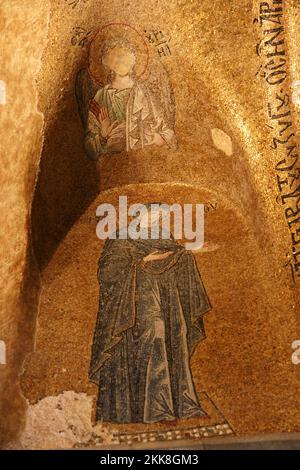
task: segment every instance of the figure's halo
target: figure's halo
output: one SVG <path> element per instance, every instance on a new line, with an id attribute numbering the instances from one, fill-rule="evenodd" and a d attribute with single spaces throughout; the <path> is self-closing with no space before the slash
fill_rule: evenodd
<path id="1" fill-rule="evenodd" d="M 141 79 L 146 72 L 148 67 L 149 57 L 149 53 L 147 44 L 142 35 L 133 27 L 127 24 L 121 23 L 110 23 L 97 30 L 94 35 L 89 47 L 89 74 L 100 84 L 105 84 L 107 80 L 107 72 L 101 62 L 101 51 L 106 44 L 117 41 L 121 43 L 128 44 L 135 50 L 136 62 L 134 69 L 136 79 Z"/>

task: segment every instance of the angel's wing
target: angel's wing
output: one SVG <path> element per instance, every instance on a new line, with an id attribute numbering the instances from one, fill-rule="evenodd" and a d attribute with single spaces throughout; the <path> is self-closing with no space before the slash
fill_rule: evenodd
<path id="1" fill-rule="evenodd" d="M 174 129 L 175 123 L 175 101 L 174 94 L 167 70 L 165 68 L 161 62 L 152 63 L 150 68 L 151 72 L 150 74 L 144 82 L 147 87 L 151 92 L 152 96 L 155 97 L 155 101 L 160 110 L 163 114 L 165 120 L 168 125 L 171 129 Z"/>
<path id="2" fill-rule="evenodd" d="M 79 71 L 76 77 L 75 90 L 78 107 L 78 109 L 83 127 L 86 128 L 88 116 L 90 101 L 93 99 L 100 87 L 100 86 L 90 75 L 87 68 L 84 68 Z"/>

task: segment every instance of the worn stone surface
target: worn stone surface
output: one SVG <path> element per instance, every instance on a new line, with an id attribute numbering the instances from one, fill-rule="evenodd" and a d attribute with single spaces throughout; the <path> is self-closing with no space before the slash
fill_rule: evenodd
<path id="1" fill-rule="evenodd" d="M 19 440 L 11 443 L 9 448 L 18 450 L 27 449 L 37 450 L 71 448 L 78 446 L 101 445 L 104 441 L 107 446 L 112 440 L 107 429 L 100 425 L 92 426 L 90 418 L 93 399 L 82 393 L 78 394 L 74 392 L 70 391 L 57 396 L 45 398 L 33 406 L 29 406 L 27 413 L 26 426 Z"/>
<path id="2" fill-rule="evenodd" d="M 6 343 L 6 365 L 0 365 L 0 441 L 10 439 L 23 426 L 26 406 L 19 389 L 18 379 L 25 353 L 29 350 L 32 343 L 32 321 L 36 312 L 35 296 L 37 290 L 32 282 L 26 292 L 26 297 L 32 301 L 30 308 L 25 305 L 25 294 L 23 288 L 30 256 L 29 249 L 30 211 L 42 143 L 43 116 L 38 110 L 38 98 L 36 86 L 36 79 L 41 66 L 41 58 L 46 41 L 48 20 L 50 10 L 49 3 L 35 0 L 29 4 L 18 0 L 1 1 L 0 10 L 1 54 L 1 79 L 6 83 L 6 104 L 1 106 L 0 112 L 1 132 L 0 152 L 1 156 L 1 169 L 0 173 L 2 193 L 0 214 L 1 226 L 1 290 L 0 339 Z M 34 275 L 33 268 L 30 275 Z"/>

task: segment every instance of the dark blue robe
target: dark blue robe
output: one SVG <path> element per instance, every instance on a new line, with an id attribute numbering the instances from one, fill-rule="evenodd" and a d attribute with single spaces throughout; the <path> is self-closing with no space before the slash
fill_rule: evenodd
<path id="1" fill-rule="evenodd" d="M 193 256 L 173 240 L 117 240 L 107 240 L 99 263 L 98 277 L 100 285 L 100 302 L 93 342 L 90 370 L 90 379 L 99 386 L 96 416 L 97 420 L 124 423 L 165 421 L 205 414 L 198 400 L 190 369 L 190 358 L 197 343 L 205 337 L 203 316 L 211 307 Z M 174 252 L 164 260 L 145 263 L 142 258 L 157 250 Z"/>

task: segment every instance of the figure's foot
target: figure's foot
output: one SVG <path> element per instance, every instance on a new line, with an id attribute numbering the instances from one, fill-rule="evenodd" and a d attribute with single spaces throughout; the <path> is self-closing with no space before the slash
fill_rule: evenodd
<path id="1" fill-rule="evenodd" d="M 205 420 L 209 420 L 212 418 L 205 412 L 202 413 L 204 414 L 199 415 L 200 418 Z"/>
<path id="2" fill-rule="evenodd" d="M 197 413 L 194 415 L 190 417 L 192 417 L 196 416 L 200 418 L 200 419 L 207 420 L 211 419 L 210 415 L 209 415 L 202 409 L 200 410 L 199 411 L 197 415 Z"/>
<path id="3" fill-rule="evenodd" d="M 211 416 L 207 414 L 204 410 L 200 409 L 192 413 L 187 414 L 183 416 L 182 415 L 182 419 L 188 419 L 197 418 L 201 420 L 210 420 L 211 418 Z"/>
<path id="4" fill-rule="evenodd" d="M 178 422 L 178 420 L 176 419 L 172 420 L 163 420 L 159 422 L 162 424 L 172 426 L 176 426 Z"/>

